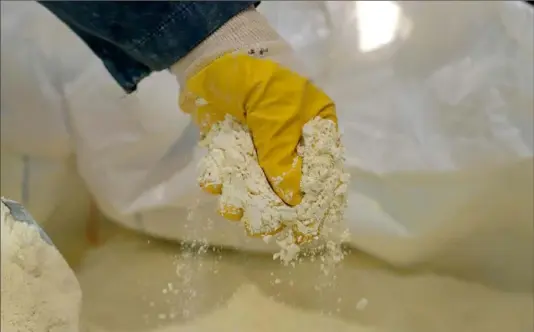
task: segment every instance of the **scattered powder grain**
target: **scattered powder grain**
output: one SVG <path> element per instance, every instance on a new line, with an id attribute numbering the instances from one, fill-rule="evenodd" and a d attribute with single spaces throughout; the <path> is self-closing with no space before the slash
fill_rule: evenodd
<path id="1" fill-rule="evenodd" d="M 235 206 L 244 210 L 243 222 L 247 231 L 250 235 L 263 237 L 266 242 L 274 239 L 282 250 L 274 256 L 287 264 L 295 260 L 305 245 L 322 242 L 327 252 L 333 260 L 341 260 L 343 255 L 338 243 L 328 237 L 343 219 L 349 178 L 349 174 L 344 170 L 344 151 L 336 125 L 331 121 L 315 117 L 303 127 L 303 138 L 297 152 L 303 159 L 301 186 L 303 198 L 300 204 L 294 207 L 289 207 L 275 194 L 258 163 L 256 152 L 248 129 L 228 116 L 222 121 L 214 125 L 200 144 L 208 149 L 207 155 L 199 162 L 200 173 L 198 182 L 222 185 L 223 191 L 218 204 Z"/>
<path id="2" fill-rule="evenodd" d="M 9 209 L 2 200 L 1 208 L 1 332 L 74 332 L 78 331 L 81 296 L 80 288 L 74 274 L 55 247 L 47 243 L 42 239 L 37 227 L 27 223 L 14 220 Z"/>

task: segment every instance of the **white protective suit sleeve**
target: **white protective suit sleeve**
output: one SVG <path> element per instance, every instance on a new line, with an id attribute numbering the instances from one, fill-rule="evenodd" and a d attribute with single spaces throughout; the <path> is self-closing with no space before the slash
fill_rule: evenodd
<path id="1" fill-rule="evenodd" d="M 259 8 L 293 47 L 310 69 L 314 81 L 325 89 L 337 103 L 339 120 L 347 149 L 347 164 L 352 176 L 346 225 L 352 232 L 352 245 L 396 264 L 411 264 L 446 255 L 466 264 L 487 264 L 488 269 L 502 269 L 507 263 L 512 274 L 524 270 L 517 258 L 524 262 L 532 258 L 532 241 L 533 71 L 533 10 L 521 2 L 357 2 L 265 2 Z M 39 67 L 23 73 L 30 76 L 39 71 L 55 75 L 61 86 L 62 109 L 68 114 L 70 130 L 64 146 L 72 146 L 77 158 L 77 169 L 105 215 L 126 226 L 161 237 L 175 239 L 203 239 L 212 243 L 256 250 L 268 249 L 261 241 L 247 239 L 239 225 L 229 223 L 215 215 L 215 200 L 201 193 L 196 183 L 196 163 L 204 152 L 196 146 L 198 133 L 188 117 L 176 109 L 178 86 L 170 73 L 156 73 L 142 82 L 137 93 L 126 97 L 100 63 L 80 41 L 43 9 L 33 8 L 32 18 L 25 29 L 13 28 L 10 33 L 33 42 L 40 38 L 33 46 L 54 62 L 36 61 L 26 57 L 11 57 L 13 67 Z M 47 93 L 53 84 L 46 80 L 30 79 L 28 93 L 7 95 L 10 105 L 25 105 L 4 110 L 4 92 L 2 96 L 2 123 L 14 113 L 29 114 L 35 107 L 16 98 L 41 98 L 53 105 L 55 96 Z M 2 129 L 2 142 L 18 142 L 11 150 L 29 154 L 39 152 L 23 150 L 26 137 L 21 130 L 8 132 L 12 137 L 6 140 Z M 33 134 L 46 136 L 47 126 L 38 126 Z M 20 128 L 30 125 L 26 120 L 8 124 Z M 17 53 L 16 47 L 2 47 L 2 53 Z M 69 45 L 67 55 L 61 45 Z"/>

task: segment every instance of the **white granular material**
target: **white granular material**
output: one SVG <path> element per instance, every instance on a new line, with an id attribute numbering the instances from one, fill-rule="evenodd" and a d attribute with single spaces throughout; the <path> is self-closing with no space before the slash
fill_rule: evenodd
<path id="1" fill-rule="evenodd" d="M 1 332 L 75 332 L 79 330 L 79 316 L 81 300 L 81 292 L 75 276 L 56 248 L 43 241 L 36 227 L 26 223 L 15 221 L 6 205 L 1 201 L 1 328 Z"/>
<path id="2" fill-rule="evenodd" d="M 363 298 L 359 300 L 356 306 L 356 309 L 359 310 L 363 310 L 367 307 L 368 303 L 368 300 L 365 298 Z"/>
<path id="3" fill-rule="evenodd" d="M 300 204 L 294 207 L 287 206 L 272 189 L 259 164 L 251 136 L 247 128 L 228 116 L 222 121 L 214 125 L 201 142 L 201 146 L 207 147 L 208 152 L 199 165 L 200 174 L 198 181 L 205 184 L 222 185 L 223 189 L 219 202 L 220 206 L 230 205 L 244 210 L 243 222 L 248 233 L 253 236 L 262 236 L 267 243 L 273 237 L 282 250 L 274 256 L 287 263 L 295 259 L 301 250 L 302 245 L 325 238 L 332 229 L 342 221 L 346 204 L 349 175 L 344 169 L 344 151 L 338 130 L 334 122 L 317 117 L 306 124 L 303 129 L 301 143 L 296 151 L 302 158 L 302 172 L 301 187 L 303 199 Z M 330 242 L 327 251 L 335 246 Z M 338 248 L 333 255 L 338 257 Z"/>

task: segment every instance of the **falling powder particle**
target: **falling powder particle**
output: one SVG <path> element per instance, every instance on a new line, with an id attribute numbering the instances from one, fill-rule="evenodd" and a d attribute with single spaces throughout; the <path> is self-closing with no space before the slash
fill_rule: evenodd
<path id="1" fill-rule="evenodd" d="M 227 116 L 224 120 L 214 125 L 201 142 L 201 146 L 207 147 L 208 153 L 199 163 L 200 174 L 198 181 L 205 184 L 222 185 L 223 189 L 219 202 L 221 206 L 233 206 L 244 210 L 243 220 L 248 235 L 261 236 L 267 242 L 273 238 L 281 249 L 273 257 L 287 263 L 294 261 L 302 250 L 303 246 L 312 243 L 326 243 L 325 248 L 332 261 L 340 261 L 343 257 L 339 239 L 337 242 L 329 237 L 342 220 L 346 203 L 349 175 L 344 169 L 344 151 L 338 130 L 334 122 L 316 117 L 303 127 L 303 139 L 297 150 L 298 155 L 302 157 L 302 172 L 301 187 L 303 198 L 300 204 L 294 207 L 289 207 L 275 194 L 258 163 L 256 152 L 248 129 Z"/>
<path id="2" fill-rule="evenodd" d="M 357 311 L 358 310 L 363 310 L 367 307 L 368 303 L 368 300 L 365 298 L 363 298 L 359 300 L 356 306 Z"/>

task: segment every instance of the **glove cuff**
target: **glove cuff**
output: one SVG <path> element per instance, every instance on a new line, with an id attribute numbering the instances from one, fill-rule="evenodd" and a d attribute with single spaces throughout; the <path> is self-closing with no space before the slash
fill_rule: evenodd
<path id="1" fill-rule="evenodd" d="M 253 7 L 237 15 L 212 34 L 178 62 L 171 66 L 170 70 L 177 78 L 180 85 L 183 86 L 187 78 L 195 74 L 210 63 L 219 57 L 229 52 L 242 51 L 255 56 L 270 56 L 281 53 L 292 52 L 288 43 L 272 28 L 264 17 L 258 12 Z"/>

